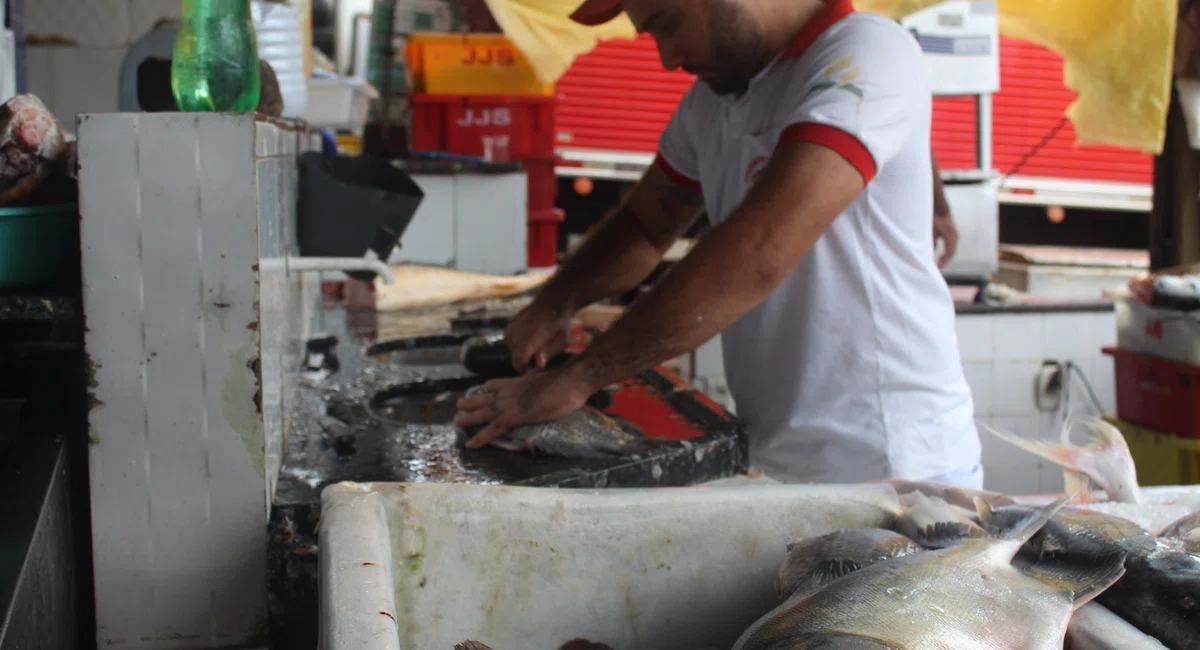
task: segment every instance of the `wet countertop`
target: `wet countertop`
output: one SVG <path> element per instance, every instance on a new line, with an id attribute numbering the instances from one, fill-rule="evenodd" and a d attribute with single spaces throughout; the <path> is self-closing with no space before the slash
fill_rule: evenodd
<path id="1" fill-rule="evenodd" d="M 326 335 L 309 341 L 310 361 L 287 417 L 286 453 L 276 490 L 275 504 L 316 503 L 322 487 L 340 481 L 455 482 L 459 483 L 549 485 L 579 483 L 578 476 L 592 472 L 632 471 L 644 458 L 585 460 L 523 454 L 492 448 L 470 450 L 461 446 L 451 421 L 458 396 L 480 381 L 459 365 L 457 357 L 461 343 L 490 323 L 471 317 L 454 330 L 451 322 L 460 312 L 456 307 L 401 314 L 349 311 L 337 305 L 327 305 L 316 314 L 314 332 Z M 654 457 L 659 461 L 655 479 L 665 484 L 690 483 L 691 472 L 704 481 L 730 475 L 741 460 L 742 429 L 731 420 L 717 422 L 682 391 L 670 396 L 689 417 L 695 416 L 712 435 Z M 514 313 L 527 299 L 487 302 L 487 313 Z M 435 337 L 443 346 L 420 349 L 404 348 L 415 337 Z"/>

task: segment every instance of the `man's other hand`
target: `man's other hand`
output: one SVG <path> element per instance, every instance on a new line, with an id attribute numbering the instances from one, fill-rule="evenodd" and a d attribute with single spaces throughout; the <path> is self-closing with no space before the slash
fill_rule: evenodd
<path id="1" fill-rule="evenodd" d="M 513 319 L 505 330 L 505 341 L 512 354 L 514 369 L 522 373 L 535 368 L 541 370 L 551 358 L 564 351 L 568 345 L 571 315 L 565 310 L 547 306 L 536 299 Z"/>
<path id="2" fill-rule="evenodd" d="M 940 240 L 944 245 L 943 251 L 938 260 L 938 267 L 943 269 L 953 257 L 956 251 L 958 235 L 952 216 L 947 214 L 942 216 L 935 215 L 933 221 L 933 233 L 935 249 Z"/>

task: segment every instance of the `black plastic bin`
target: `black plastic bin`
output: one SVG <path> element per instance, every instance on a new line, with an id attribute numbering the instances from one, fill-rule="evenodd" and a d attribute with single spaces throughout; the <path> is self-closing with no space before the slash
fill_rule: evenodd
<path id="1" fill-rule="evenodd" d="M 385 262 L 408 226 L 424 198 L 423 192 L 408 174 L 382 159 L 368 156 L 351 157 L 331 156 L 316 152 L 305 152 L 299 158 L 298 244 L 303 257 L 362 257 L 371 249 Z M 346 274 L 357 279 L 371 282 L 376 274 L 369 271 L 353 271 Z"/>

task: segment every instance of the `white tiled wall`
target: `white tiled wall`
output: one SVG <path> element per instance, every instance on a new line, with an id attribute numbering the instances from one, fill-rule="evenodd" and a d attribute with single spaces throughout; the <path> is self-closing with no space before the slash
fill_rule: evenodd
<path id="1" fill-rule="evenodd" d="M 957 329 L 964 370 L 975 400 L 976 418 L 999 428 L 1015 432 L 1034 430 L 1049 434 L 1061 423 L 1061 414 L 1041 412 L 1035 404 L 1035 378 L 1043 361 L 1073 362 L 1091 384 L 1106 412 L 1114 408 L 1113 366 L 1111 358 L 1102 355 L 1101 349 L 1115 340 L 1115 314 L 1110 311 L 1097 313 L 963 314 L 958 317 Z M 986 485 L 989 489 L 1020 494 L 1062 491 L 1062 474 L 1060 469 L 981 431 Z M 1072 401 L 1086 399 L 1082 386 L 1076 380 L 1071 389 Z"/>

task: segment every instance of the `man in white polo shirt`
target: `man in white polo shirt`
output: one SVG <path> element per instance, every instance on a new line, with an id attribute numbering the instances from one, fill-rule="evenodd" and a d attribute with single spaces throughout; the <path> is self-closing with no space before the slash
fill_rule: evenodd
<path id="1" fill-rule="evenodd" d="M 749 432 L 751 464 L 786 482 L 855 482 L 894 477 L 980 488 L 982 471 L 971 396 L 958 355 L 952 298 L 935 262 L 931 233 L 930 82 L 918 45 L 902 27 L 881 15 L 855 12 L 849 0 L 588 0 L 571 17 L 595 25 L 626 11 L 639 30 L 654 37 L 664 67 L 698 75 L 661 137 L 659 157 L 619 208 L 604 221 L 505 332 L 518 369 L 539 368 L 564 345 L 569 318 L 587 304 L 628 290 L 646 277 L 704 207 L 714 226 L 686 256 L 578 358 L 560 369 L 528 373 L 516 379 L 489 382 L 486 393 L 460 401 L 459 426 L 484 426 L 469 444 L 482 445 L 517 425 L 560 417 L 579 407 L 591 392 L 695 348 L 720 332 L 728 383 Z"/>

